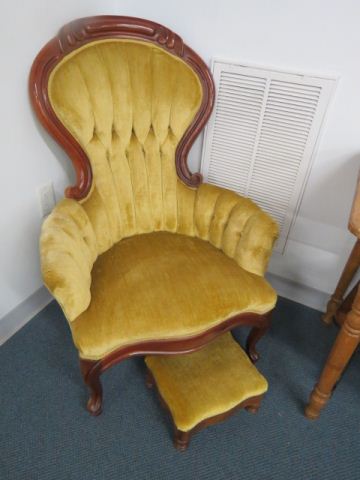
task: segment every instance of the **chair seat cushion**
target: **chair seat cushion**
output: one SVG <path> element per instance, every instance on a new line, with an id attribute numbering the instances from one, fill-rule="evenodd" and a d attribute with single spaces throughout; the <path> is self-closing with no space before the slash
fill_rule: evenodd
<path id="1" fill-rule="evenodd" d="M 234 339 L 230 333 L 225 333 L 204 348 L 196 352 L 184 355 L 168 355 L 146 356 L 145 361 L 155 380 L 158 390 L 170 411 L 177 429 L 188 432 L 204 420 L 227 412 L 248 399 L 262 395 L 267 391 L 268 385 L 266 380 L 251 362 L 246 354 Z"/>
<path id="2" fill-rule="evenodd" d="M 196 335 L 201 333 L 230 317 L 243 312 L 265 313 L 272 309 L 276 302 L 276 293 L 264 278 L 248 272 L 238 266 L 236 262 L 206 241 L 193 237 L 164 232 L 157 232 L 135 236 L 122 240 L 98 258 L 92 270 L 91 301 L 90 306 L 71 325 L 74 341 L 82 358 L 96 360 L 123 346 L 145 341 L 180 338 Z"/>

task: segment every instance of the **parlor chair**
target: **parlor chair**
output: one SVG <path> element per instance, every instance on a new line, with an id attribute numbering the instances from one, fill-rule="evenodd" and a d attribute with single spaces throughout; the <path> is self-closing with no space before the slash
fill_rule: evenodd
<path id="1" fill-rule="evenodd" d="M 79 352 L 81 371 L 91 393 L 87 409 L 94 415 L 100 414 L 102 406 L 101 372 L 133 355 L 186 353 L 199 349 L 219 335 L 239 325 L 253 326 L 247 341 L 247 351 L 253 362 L 259 357 L 254 346 L 269 326 L 270 314 L 276 303 L 276 293 L 263 277 L 279 230 L 274 221 L 250 200 L 218 187 L 202 183 L 201 174 L 191 173 L 187 166 L 187 153 L 209 118 L 214 102 L 214 84 L 207 66 L 176 34 L 159 24 L 132 17 L 102 16 L 81 19 L 64 26 L 56 37 L 46 44 L 35 59 L 30 76 L 30 94 L 33 107 L 41 123 L 70 156 L 76 172 L 76 185 L 66 189 L 65 198 L 59 202 L 43 224 L 40 243 L 41 267 L 44 283 L 60 305 L 69 323 L 74 343 Z"/>

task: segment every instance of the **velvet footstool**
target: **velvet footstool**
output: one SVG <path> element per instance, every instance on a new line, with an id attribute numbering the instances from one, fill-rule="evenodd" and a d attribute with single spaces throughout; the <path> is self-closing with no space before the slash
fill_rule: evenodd
<path id="1" fill-rule="evenodd" d="M 238 409 L 243 408 L 253 413 L 257 412 L 262 398 L 268 387 L 267 381 L 250 361 L 247 355 L 235 340 L 230 333 L 226 333 L 199 351 L 184 355 L 149 355 L 144 358 L 148 369 L 147 382 L 148 387 L 156 386 L 162 402 L 171 415 L 175 428 L 175 438 L 174 442 L 177 449 L 185 451 L 190 441 L 191 435 L 202 428 L 216 423 L 225 419 Z"/>

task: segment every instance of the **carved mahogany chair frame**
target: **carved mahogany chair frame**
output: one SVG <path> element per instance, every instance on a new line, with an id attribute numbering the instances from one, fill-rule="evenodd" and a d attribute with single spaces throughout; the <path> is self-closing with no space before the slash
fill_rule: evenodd
<path id="1" fill-rule="evenodd" d="M 202 86 L 203 98 L 198 112 L 185 133 L 176 150 L 175 158 L 177 175 L 187 186 L 198 187 L 202 181 L 201 173 L 191 173 L 187 164 L 187 157 L 191 147 L 205 125 L 212 111 L 215 97 L 215 88 L 211 73 L 201 58 L 183 42 L 179 36 L 162 25 L 141 18 L 118 16 L 97 16 L 76 20 L 62 27 L 58 35 L 48 42 L 37 56 L 32 66 L 29 82 L 30 100 L 39 120 L 45 128 L 70 157 L 76 173 L 76 184 L 65 189 L 65 197 L 77 200 L 85 198 L 90 190 L 92 182 L 92 172 L 90 162 L 86 154 L 79 144 L 57 117 L 50 103 L 48 92 L 49 75 L 56 65 L 68 54 L 90 42 L 108 39 L 132 39 L 152 43 L 185 61 L 197 74 Z M 100 415 L 102 408 L 102 390 L 100 375 L 109 368 L 127 358 L 138 355 L 159 354 L 184 354 L 200 349 L 219 335 L 240 325 L 248 325 L 253 327 L 248 337 L 246 348 L 253 363 L 259 358 L 254 346 L 269 328 L 271 312 L 262 315 L 251 313 L 243 313 L 227 319 L 220 324 L 194 336 L 178 339 L 141 342 L 122 347 L 101 359 L 96 361 L 80 359 L 80 367 L 84 380 L 91 392 L 87 407 L 91 415 Z"/>

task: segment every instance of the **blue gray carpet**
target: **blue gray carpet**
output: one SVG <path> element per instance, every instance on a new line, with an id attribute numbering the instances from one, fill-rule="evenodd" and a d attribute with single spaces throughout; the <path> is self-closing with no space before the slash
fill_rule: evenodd
<path id="1" fill-rule="evenodd" d="M 336 327 L 326 328 L 320 320 L 320 312 L 280 298 L 271 331 L 258 345 L 262 357 L 257 366 L 269 380 L 270 389 L 257 416 L 241 411 L 225 422 L 198 433 L 186 453 L 179 453 L 172 446 L 170 424 L 154 393 L 145 388 L 143 361 L 139 358 L 128 360 L 105 373 L 103 379 L 105 397 L 103 414 L 97 418 L 91 418 L 84 408 L 88 396 L 79 372 L 77 357 L 66 322 L 58 306 L 53 302 L 0 349 L 0 480 L 7 480 L 95 480 L 190 479 L 323 480 L 360 479 L 359 421 L 360 417 L 360 361 L 357 353 L 319 421 L 311 422 L 303 416 L 304 405 L 323 364 L 337 331 Z M 236 329 L 236 336 L 243 342 L 246 330 Z"/>

